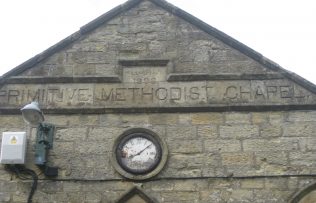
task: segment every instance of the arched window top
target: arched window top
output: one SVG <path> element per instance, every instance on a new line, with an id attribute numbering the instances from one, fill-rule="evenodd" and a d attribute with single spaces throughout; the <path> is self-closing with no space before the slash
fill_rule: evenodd
<path id="1" fill-rule="evenodd" d="M 297 193 L 296 193 L 294 197 L 290 202 L 291 203 L 312 203 L 316 202 L 316 183 L 314 183 L 310 185 L 301 190 Z"/>
<path id="2" fill-rule="evenodd" d="M 154 203 L 154 201 L 150 198 L 142 191 L 136 187 L 134 187 L 120 198 L 120 199 L 115 202 L 118 203 Z"/>

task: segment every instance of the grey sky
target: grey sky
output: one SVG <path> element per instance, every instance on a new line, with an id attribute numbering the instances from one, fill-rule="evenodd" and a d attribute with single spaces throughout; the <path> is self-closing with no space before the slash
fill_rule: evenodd
<path id="1" fill-rule="evenodd" d="M 196 0 L 192 1 L 188 0 L 169 0 L 167 1 L 199 18 L 210 25 L 220 30 L 257 51 L 285 68 L 298 74 L 316 84 L 316 72 L 315 61 L 316 55 L 314 50 L 316 46 L 316 3 L 312 0 L 267 0 L 263 1 L 253 0 Z M 44 0 L 12 0 L 8 1 L 0 1 L 0 22 L 1 26 L 0 39 L 0 52 L 1 56 L 0 65 L 0 76 L 25 61 L 48 48 L 69 35 L 76 31 L 85 24 L 114 7 L 126 1 L 124 0 L 57 0 L 52 1 Z"/>

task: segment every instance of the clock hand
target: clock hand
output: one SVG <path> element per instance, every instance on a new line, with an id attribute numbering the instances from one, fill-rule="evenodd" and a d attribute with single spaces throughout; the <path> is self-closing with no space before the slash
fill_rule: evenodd
<path id="1" fill-rule="evenodd" d="M 153 144 L 151 144 L 149 145 L 142 150 L 135 155 L 139 155 L 148 148 Z"/>
<path id="2" fill-rule="evenodd" d="M 151 144 L 147 146 L 143 149 L 137 153 L 128 157 L 128 158 L 132 158 L 139 155 L 153 144 L 151 142 Z"/>

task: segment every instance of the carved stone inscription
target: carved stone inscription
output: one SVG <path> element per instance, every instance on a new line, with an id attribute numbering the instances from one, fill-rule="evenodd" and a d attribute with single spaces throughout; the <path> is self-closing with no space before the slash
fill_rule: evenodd
<path id="1" fill-rule="evenodd" d="M 250 103 L 255 104 L 267 104 L 271 103 L 274 104 L 278 103 L 282 104 L 286 103 L 305 102 L 309 101 L 311 98 L 308 92 L 292 84 L 280 83 L 266 83 L 251 81 L 241 81 L 227 82 L 212 82 L 162 83 L 157 83 L 149 85 L 133 85 L 117 87 L 116 85 L 110 85 L 106 86 L 102 85 L 96 85 L 94 101 L 98 105 L 107 104 L 119 105 L 128 104 L 135 106 L 142 104 L 149 105 L 160 105 L 164 104 L 168 106 L 177 104 L 180 105 L 196 105 L 223 104 L 234 104 L 239 103 L 246 104 Z"/>
<path id="2" fill-rule="evenodd" d="M 0 105 L 22 105 L 29 102 L 34 100 L 38 101 L 42 105 L 53 106 L 80 106 L 89 104 L 93 104 L 93 95 L 94 85 L 89 85 L 85 84 L 81 85 L 75 84 L 68 85 L 68 84 L 60 85 L 11 85 L 5 88 L 0 89 Z"/>
<path id="3" fill-rule="evenodd" d="M 0 89 L 0 106 L 20 106 L 33 100 L 37 100 L 43 105 L 49 107 L 73 107 L 77 106 L 96 107 L 144 107 L 193 106 L 240 105 L 258 105 L 281 104 L 305 104 L 311 103 L 316 99 L 309 92 L 290 82 L 283 80 L 271 80 L 267 81 L 228 81 L 196 82 L 174 82 L 170 83 L 166 82 L 139 83 L 107 84 L 67 84 L 45 85 L 11 85 L 5 86 Z"/>
<path id="4" fill-rule="evenodd" d="M 152 84 L 157 82 L 166 81 L 166 68 L 164 67 L 150 67 L 152 68 L 144 67 L 130 67 L 128 68 L 123 68 L 123 81 L 126 82 L 140 84 Z"/>

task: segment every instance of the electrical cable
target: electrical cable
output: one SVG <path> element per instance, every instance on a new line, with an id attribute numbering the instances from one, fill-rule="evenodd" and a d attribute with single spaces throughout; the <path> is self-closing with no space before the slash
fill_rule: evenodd
<path id="1" fill-rule="evenodd" d="M 194 180 L 213 179 L 227 179 L 231 180 L 248 179 L 255 179 L 276 178 L 316 178 L 316 174 L 295 174 L 297 175 L 291 174 L 293 175 L 290 174 L 286 175 L 274 175 L 254 176 L 207 176 L 187 177 L 161 177 L 151 178 L 150 181 L 172 180 Z M 54 178 L 54 181 L 72 181 L 81 182 L 79 181 L 86 182 L 110 182 L 117 181 L 136 182 L 146 182 L 143 180 L 133 180 L 122 178 L 114 178 L 98 179 L 94 179 L 74 178 Z M 43 181 L 48 180 L 53 180 L 49 178 L 42 178 L 38 179 Z"/>
<path id="2" fill-rule="evenodd" d="M 28 175 L 32 177 L 33 182 L 32 183 L 31 189 L 28 198 L 27 203 L 32 203 L 32 198 L 37 188 L 38 179 L 38 175 L 32 170 L 24 167 L 25 166 L 15 165 L 8 165 L 8 170 L 14 173 L 22 180 L 29 180 L 31 179 L 23 175 Z"/>

